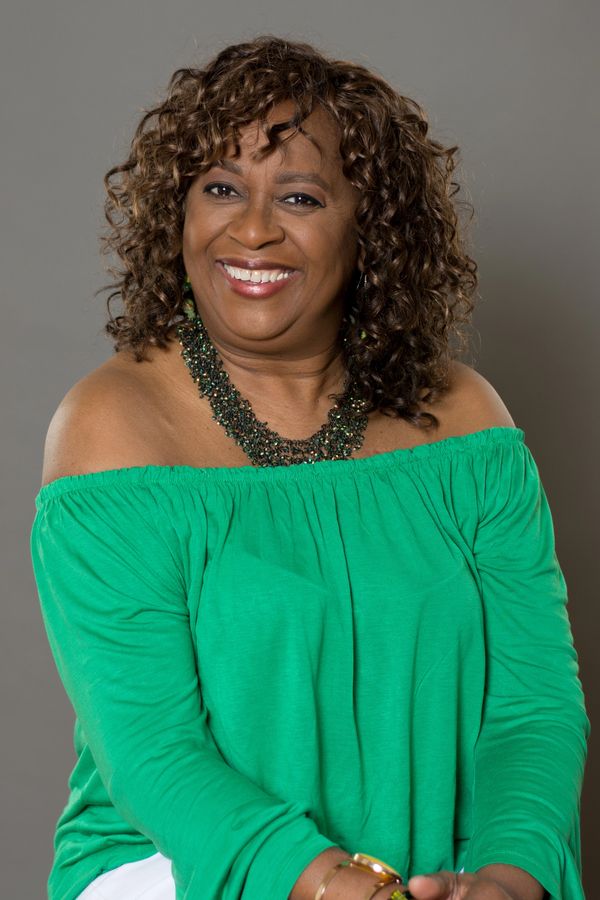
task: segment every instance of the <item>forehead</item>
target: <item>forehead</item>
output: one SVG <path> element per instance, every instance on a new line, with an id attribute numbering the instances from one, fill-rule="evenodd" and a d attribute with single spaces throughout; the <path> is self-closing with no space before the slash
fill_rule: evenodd
<path id="1" fill-rule="evenodd" d="M 301 123 L 302 129 L 310 134 L 317 141 L 322 153 L 303 133 L 295 133 L 292 127 L 278 133 L 283 141 L 279 151 L 289 164 L 293 164 L 294 160 L 310 163 L 318 168 L 337 169 L 341 163 L 339 152 L 340 133 L 338 127 L 331 117 L 319 104 Z M 274 106 L 269 112 L 264 123 L 253 122 L 240 128 L 239 137 L 241 155 L 253 162 L 259 162 L 253 156 L 260 149 L 270 144 L 265 133 L 266 127 L 288 121 L 293 115 L 296 106 L 290 101 L 282 101 Z M 233 158 L 234 147 L 230 143 L 224 155 L 227 158 Z M 263 161 L 266 165 L 277 154 L 264 157 Z"/>

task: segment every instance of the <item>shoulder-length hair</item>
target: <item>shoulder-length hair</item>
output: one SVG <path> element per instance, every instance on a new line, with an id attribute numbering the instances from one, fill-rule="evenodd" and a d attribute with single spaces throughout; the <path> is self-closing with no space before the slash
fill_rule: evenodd
<path id="1" fill-rule="evenodd" d="M 457 211 L 460 205 L 472 209 L 471 204 L 453 199 L 460 186 L 451 180 L 458 146 L 447 147 L 429 137 L 427 115 L 417 102 L 396 92 L 382 77 L 357 63 L 328 58 L 311 45 L 268 34 L 224 48 L 204 68 L 180 68 L 172 74 L 164 100 L 144 113 L 135 131 L 127 161 L 110 169 L 103 179 L 107 194 L 104 209 L 109 228 L 101 238 L 102 253 L 116 252 L 123 266 L 107 268 L 116 281 L 99 289 L 116 288 L 107 299 L 108 317 L 103 330 L 113 338 L 115 352 L 128 347 L 141 362 L 147 345 L 166 346 L 169 327 L 183 316 L 183 280 L 182 237 L 186 194 L 195 177 L 224 155 L 231 142 L 239 155 L 239 128 L 257 121 L 264 124 L 267 112 L 279 101 L 293 101 L 295 112 L 288 122 L 272 124 L 265 132 L 268 142 L 260 159 L 282 143 L 278 132 L 291 129 L 316 142 L 300 125 L 318 103 L 338 126 L 343 174 L 362 194 L 355 210 L 360 286 L 350 287 L 340 336 L 346 369 L 357 379 L 367 412 L 377 409 L 420 426 L 438 425 L 437 416 L 420 410 L 420 402 L 431 403 L 448 389 L 453 346 L 464 350 L 477 282 L 477 263 L 466 253 Z M 125 311 L 114 318 L 110 311 L 111 300 L 119 296 Z"/>

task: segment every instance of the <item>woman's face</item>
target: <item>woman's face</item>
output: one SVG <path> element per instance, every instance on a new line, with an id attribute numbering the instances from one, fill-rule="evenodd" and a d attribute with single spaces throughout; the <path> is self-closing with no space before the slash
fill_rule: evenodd
<path id="1" fill-rule="evenodd" d="M 358 252 L 354 213 L 359 193 L 342 174 L 337 128 L 320 106 L 302 124 L 322 146 L 323 154 L 303 135 L 297 134 L 260 162 L 251 158 L 258 147 L 268 143 L 256 122 L 240 131 L 241 156 L 234 162 L 230 147 L 226 158 L 195 178 L 187 194 L 183 236 L 183 261 L 191 282 L 199 313 L 216 346 L 252 355 L 282 354 L 294 359 L 329 347 L 339 330 L 345 292 L 351 285 Z M 230 279 L 221 261 L 225 258 L 243 270 L 244 262 L 295 271 L 291 278 L 278 282 L 284 286 L 269 295 L 258 286 L 250 296 L 243 293 L 246 282 Z M 270 113 L 269 122 L 286 122 L 293 109 L 291 102 L 279 103 Z"/>

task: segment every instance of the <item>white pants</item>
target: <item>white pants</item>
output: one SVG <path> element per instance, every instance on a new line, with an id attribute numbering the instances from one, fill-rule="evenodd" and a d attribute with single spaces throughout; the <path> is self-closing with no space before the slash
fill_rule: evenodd
<path id="1" fill-rule="evenodd" d="M 144 859 L 123 864 L 98 876 L 84 890 L 79 896 L 77 900 L 175 900 L 176 894 L 175 883 L 171 873 L 171 861 L 159 852 Z"/>
<path id="2" fill-rule="evenodd" d="M 176 894 L 175 885 L 171 872 L 171 861 L 158 852 L 145 859 L 124 864 L 102 874 L 92 881 L 79 896 L 77 900 L 175 900 Z"/>

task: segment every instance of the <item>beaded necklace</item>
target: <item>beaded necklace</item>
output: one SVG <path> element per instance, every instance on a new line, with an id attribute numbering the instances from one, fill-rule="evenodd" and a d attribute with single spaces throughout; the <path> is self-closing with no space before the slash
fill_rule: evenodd
<path id="1" fill-rule="evenodd" d="M 329 410 L 328 421 L 311 437 L 304 439 L 286 439 L 257 419 L 250 404 L 234 386 L 222 364 L 222 360 L 207 333 L 192 297 L 184 298 L 184 310 L 187 320 L 177 326 L 177 337 L 182 348 L 181 354 L 194 380 L 198 385 L 200 395 L 208 398 L 213 412 L 212 418 L 225 428 L 226 433 L 232 437 L 256 466 L 290 465 L 315 462 L 323 460 L 348 458 L 352 452 L 362 446 L 369 417 L 361 412 L 365 401 L 359 397 L 355 380 L 347 376 L 342 399 Z"/>

